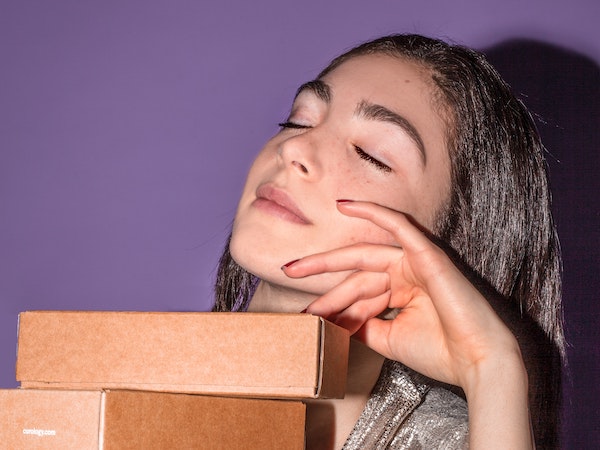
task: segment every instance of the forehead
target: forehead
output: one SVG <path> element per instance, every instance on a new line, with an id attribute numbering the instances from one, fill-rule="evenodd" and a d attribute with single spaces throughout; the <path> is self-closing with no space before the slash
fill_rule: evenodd
<path id="1" fill-rule="evenodd" d="M 407 119 L 423 137 L 426 146 L 430 151 L 440 149 L 445 153 L 448 122 L 444 119 L 446 115 L 446 107 L 440 101 L 439 91 L 433 79 L 432 71 L 421 64 L 405 58 L 380 54 L 355 56 L 345 61 L 321 78 L 326 86 L 327 91 L 310 89 L 311 95 L 315 95 L 323 100 L 353 108 L 361 102 L 367 102 L 385 107 Z"/>
<path id="2" fill-rule="evenodd" d="M 431 99 L 434 95 L 436 88 L 431 71 L 422 64 L 401 56 L 393 56 L 385 54 L 371 54 L 354 56 L 343 62 L 323 76 L 322 79 L 329 83 L 351 84 L 356 88 L 362 88 L 374 90 L 380 88 L 392 98 L 400 92 L 412 90 L 419 90 L 421 95 Z"/>

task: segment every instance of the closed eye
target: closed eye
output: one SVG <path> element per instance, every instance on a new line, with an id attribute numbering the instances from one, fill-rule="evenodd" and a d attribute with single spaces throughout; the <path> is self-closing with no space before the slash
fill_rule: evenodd
<path id="1" fill-rule="evenodd" d="M 278 126 L 282 128 L 293 129 L 303 129 L 310 128 L 310 126 L 304 125 L 303 125 L 289 121 L 284 121 L 286 122 L 279 123 Z"/>
<path id="2" fill-rule="evenodd" d="M 372 164 L 377 168 L 382 171 L 386 173 L 392 172 L 391 168 L 385 164 L 364 151 L 363 149 L 358 146 L 354 145 L 354 149 L 360 158 Z"/>

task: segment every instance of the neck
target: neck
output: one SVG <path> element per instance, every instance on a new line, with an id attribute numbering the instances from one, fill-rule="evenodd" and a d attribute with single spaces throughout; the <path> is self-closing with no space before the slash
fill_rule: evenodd
<path id="1" fill-rule="evenodd" d="M 318 296 L 306 292 L 268 283 L 261 280 L 258 285 L 249 306 L 248 311 L 255 312 L 271 312 L 298 313 L 304 310 Z"/>
<path id="2" fill-rule="evenodd" d="M 307 415 L 306 436 L 307 448 L 318 450 L 331 450 L 341 448 L 359 417 L 379 376 L 384 358 L 380 355 L 355 339 L 350 339 L 350 345 L 346 393 L 344 399 L 325 399 L 305 400 L 307 407 Z M 261 281 L 253 297 L 248 310 L 255 312 L 274 312 L 297 313 L 303 310 L 317 297 L 316 295 L 271 284 Z"/>

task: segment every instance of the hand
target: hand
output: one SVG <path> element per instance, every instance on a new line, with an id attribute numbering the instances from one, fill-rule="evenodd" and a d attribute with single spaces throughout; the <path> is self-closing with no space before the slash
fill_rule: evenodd
<path id="1" fill-rule="evenodd" d="M 369 202 L 338 202 L 338 210 L 345 215 L 368 220 L 387 231 L 393 236 L 397 246 L 389 245 L 360 244 L 306 257 L 282 269 L 291 277 L 302 277 L 327 272 L 352 271 L 344 281 L 308 306 L 307 312 L 326 317 L 347 328 L 373 349 L 385 356 L 398 361 L 434 379 L 460 386 L 464 389 L 469 406 L 469 440 L 471 449 L 530 449 L 535 447 L 530 426 L 527 377 L 517 340 L 495 312 L 488 302 L 452 262 L 449 257 L 403 214 Z M 398 313 L 391 319 L 379 318 L 389 308 Z"/>
<path id="2" fill-rule="evenodd" d="M 442 249 L 437 246 L 402 213 L 369 202 L 338 202 L 338 210 L 345 215 L 368 220 L 392 234 L 397 245 L 358 244 L 306 257 L 284 268 L 285 273 L 291 277 L 303 277 L 328 272 L 353 271 L 344 281 L 309 305 L 307 312 L 325 317 L 348 329 L 369 346 L 386 357 L 398 361 L 434 379 L 461 386 L 466 390 L 475 383 L 483 367 L 495 367 L 499 362 L 520 364 L 521 359 L 517 341 L 481 294 L 456 267 Z M 389 309 L 398 313 L 391 320 L 377 317 Z"/>

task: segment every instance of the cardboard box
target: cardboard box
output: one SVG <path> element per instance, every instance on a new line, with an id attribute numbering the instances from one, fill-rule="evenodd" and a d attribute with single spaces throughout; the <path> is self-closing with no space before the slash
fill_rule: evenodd
<path id="1" fill-rule="evenodd" d="M 153 391 L 201 393 L 279 398 L 342 398 L 345 391 L 349 338 L 348 331 L 318 317 L 305 314 L 112 312 L 36 311 L 20 313 L 17 360 L 17 378 L 23 388 L 112 389 L 135 389 Z"/>
<path id="2" fill-rule="evenodd" d="M 0 444 L 2 448 L 19 449 L 104 449 L 228 449 L 304 449 L 305 405 L 299 401 L 213 397 L 207 396 L 137 391 L 91 391 L 8 389 L 0 391 Z"/>

